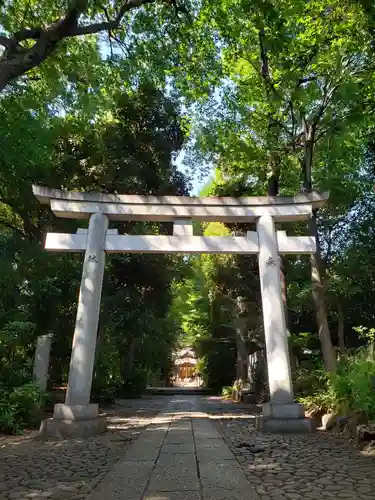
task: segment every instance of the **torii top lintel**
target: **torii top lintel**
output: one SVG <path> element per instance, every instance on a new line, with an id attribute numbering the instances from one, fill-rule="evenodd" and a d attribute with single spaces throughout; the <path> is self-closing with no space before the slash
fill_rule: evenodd
<path id="1" fill-rule="evenodd" d="M 166 221 L 185 219 L 205 221 L 240 222 L 251 222 L 263 215 L 271 215 L 277 221 L 305 220 L 310 217 L 313 209 L 317 209 L 324 205 L 328 199 L 328 193 L 302 193 L 292 197 L 243 197 L 239 198 L 229 197 L 203 197 L 169 196 L 121 195 L 95 192 L 79 192 L 47 188 L 39 186 L 33 186 L 33 193 L 42 204 L 50 204 L 52 210 L 57 217 L 80 219 L 88 219 L 93 213 L 100 212 L 106 214 L 110 220 L 133 220 Z"/>

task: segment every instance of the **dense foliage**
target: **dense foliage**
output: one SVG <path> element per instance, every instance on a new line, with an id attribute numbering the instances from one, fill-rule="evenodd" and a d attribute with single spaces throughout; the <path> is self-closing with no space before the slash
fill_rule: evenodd
<path id="1" fill-rule="evenodd" d="M 56 117 L 51 123 L 44 123 L 40 135 L 49 136 L 44 164 L 40 164 L 38 147 L 30 152 L 29 167 L 22 177 L 12 180 L 17 166 L 10 170 L 11 155 L 3 157 L 4 182 L 1 186 L 2 211 L 1 280 L 2 284 L 0 321 L 1 379 L 3 385 L 0 425 L 2 429 L 13 429 L 10 418 L 20 418 L 11 400 L 20 395 L 21 385 L 32 394 L 31 378 L 33 355 L 37 335 L 53 333 L 50 384 L 59 386 L 67 381 L 68 370 L 82 262 L 80 255 L 48 254 L 42 248 L 44 232 L 59 229 L 75 232 L 78 222 L 52 219 L 48 209 L 40 207 L 32 198 L 31 183 L 82 190 L 117 191 L 144 194 L 187 194 L 188 187 L 183 175 L 173 166 L 172 158 L 181 148 L 184 136 L 176 104 L 151 86 L 143 85 L 131 93 L 121 93 L 107 120 L 97 120 L 81 135 L 70 122 L 70 117 Z M 179 267 L 179 259 L 166 256 L 142 256 L 120 255 L 107 257 L 96 355 L 97 359 L 93 388 L 94 399 L 111 399 L 116 393 L 121 395 L 138 394 L 147 383 L 167 380 L 170 368 L 170 354 L 175 341 L 173 326 L 168 319 L 168 310 L 171 299 L 170 284 Z M 114 224 L 120 232 L 154 233 L 160 231 L 167 234 L 171 227 L 140 223 Z M 18 140 L 13 144 L 8 140 L 5 145 L 16 159 Z M 31 117 L 26 109 L 20 117 L 27 123 Z M 4 98 L 3 113 L 8 111 Z M 4 400 L 9 400 L 9 409 Z"/>

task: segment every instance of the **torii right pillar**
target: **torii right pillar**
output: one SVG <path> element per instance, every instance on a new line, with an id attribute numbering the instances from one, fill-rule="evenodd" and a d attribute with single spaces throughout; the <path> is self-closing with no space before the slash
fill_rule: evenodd
<path id="1" fill-rule="evenodd" d="M 263 316 L 267 362 L 270 397 L 270 402 L 262 405 L 262 416 L 257 419 L 257 429 L 263 432 L 309 432 L 313 430 L 312 420 L 305 417 L 303 405 L 295 402 L 293 392 L 292 379 L 283 299 L 280 275 L 280 262 L 275 224 L 272 216 L 264 215 L 257 220 L 257 229 L 259 245 L 259 266 Z"/>

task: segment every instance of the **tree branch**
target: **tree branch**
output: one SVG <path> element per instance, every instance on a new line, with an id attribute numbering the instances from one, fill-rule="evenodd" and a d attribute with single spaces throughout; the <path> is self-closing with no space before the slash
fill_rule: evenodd
<path id="1" fill-rule="evenodd" d="M 288 128 L 288 127 L 277 119 L 270 113 L 269 115 L 268 113 L 268 119 L 274 123 L 276 124 L 290 136 L 293 137 L 294 135 Z"/>
<path id="2" fill-rule="evenodd" d="M 84 26 L 77 26 L 72 29 L 67 33 L 67 37 L 77 36 L 96 33 L 102 31 L 108 30 L 112 30 L 118 28 L 120 24 L 122 19 L 128 11 L 146 4 L 150 4 L 155 2 L 155 0 L 130 0 L 123 4 L 118 13 L 115 19 L 100 23 L 95 23 L 90 25 Z M 108 14 L 106 13 L 107 18 Z"/>
<path id="3" fill-rule="evenodd" d="M 118 13 L 115 20 L 119 24 L 124 16 L 126 12 L 127 12 L 133 9 L 141 6 L 147 4 L 153 3 L 156 1 L 154 0 L 127 0 L 127 2 L 123 4 Z"/>
<path id="4" fill-rule="evenodd" d="M 313 120 L 312 122 L 312 126 L 316 128 L 333 98 L 335 93 L 339 88 L 341 83 L 337 83 L 331 90 L 328 90 L 329 85 L 327 81 L 324 87 L 324 92 L 323 101 L 318 112 L 316 116 Z"/>
<path id="5" fill-rule="evenodd" d="M 124 55 L 129 56 L 130 52 L 129 48 L 128 47 L 125 42 L 116 36 L 112 33 L 110 34 L 110 38 L 116 41 L 116 42 L 120 47 Z"/>
<path id="6" fill-rule="evenodd" d="M 117 28 L 120 24 L 115 21 L 106 22 L 96 23 L 90 25 L 84 26 L 76 26 L 74 27 L 66 33 L 66 37 L 72 37 L 90 34 L 94 34 L 103 31 L 109 31 Z"/>
<path id="7" fill-rule="evenodd" d="M 273 82 L 271 81 L 269 77 L 265 75 L 265 73 L 258 68 L 251 60 L 246 57 L 242 55 L 240 55 L 240 57 L 249 63 L 261 77 L 266 83 L 275 95 L 283 102 L 285 102 L 285 99 L 278 92 L 274 86 Z"/>
<path id="8" fill-rule="evenodd" d="M 305 77 L 299 79 L 297 83 L 297 87 L 299 87 L 305 83 L 308 83 L 312 81 L 316 81 L 318 77 L 316 74 L 315 76 Z"/>
<path id="9" fill-rule="evenodd" d="M 87 2 L 77 0 L 72 6 L 65 17 L 55 23 L 45 30 L 40 27 L 30 28 L 26 28 L 14 33 L 12 39 L 18 42 L 28 39 L 38 40 L 45 33 L 73 22 L 73 25 L 64 33 L 63 37 L 70 37 L 96 33 L 100 31 L 104 31 L 114 29 L 118 27 L 122 19 L 127 12 L 143 5 L 154 3 L 156 0 L 129 0 L 123 4 L 115 18 L 111 20 L 108 15 L 107 9 L 103 8 L 107 21 L 83 26 L 77 24 L 78 18 L 84 11 L 87 6 Z M 12 45 L 13 40 L 4 36 L 0 36 L 0 43 L 7 47 Z M 80 8 L 77 4 L 81 4 Z"/>
<path id="10" fill-rule="evenodd" d="M 43 33 L 43 29 L 39 27 L 36 28 L 32 28 L 30 29 L 26 28 L 19 31 L 13 34 L 13 39 L 18 42 L 20 42 L 28 39 L 39 40 Z"/>
<path id="11" fill-rule="evenodd" d="M 24 238 L 26 235 L 22 230 L 11 224 L 11 223 L 4 220 L 0 219 L 0 226 L 3 226 L 8 228 L 22 236 Z"/>
<path id="12" fill-rule="evenodd" d="M 0 63 L 0 92 L 9 83 L 13 80 L 25 74 L 32 69 L 38 66 L 53 53 L 60 42 L 65 38 L 84 35 L 93 34 L 103 31 L 110 31 L 118 28 L 125 14 L 131 10 L 147 4 L 155 3 L 156 0 L 129 0 L 118 2 L 120 6 L 114 19 L 110 20 L 106 14 L 107 21 L 103 22 L 94 23 L 84 26 L 78 24 L 79 18 L 88 10 L 88 0 L 71 0 L 70 5 L 65 15 L 49 26 L 44 28 L 40 26 L 22 29 L 15 33 L 10 37 L 0 35 L 0 44 L 4 46 L 6 50 L 2 56 Z M 24 47 L 19 43 L 26 40 L 35 40 L 35 44 L 30 47 Z"/>
<path id="13" fill-rule="evenodd" d="M 13 203 L 6 200 L 2 198 L 0 198 L 0 205 L 1 203 L 7 206 L 12 209 L 12 210 L 17 211 L 17 207 L 16 203 Z"/>

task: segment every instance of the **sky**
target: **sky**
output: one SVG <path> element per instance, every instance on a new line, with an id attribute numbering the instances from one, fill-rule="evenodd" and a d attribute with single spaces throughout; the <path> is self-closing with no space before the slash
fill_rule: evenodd
<path id="1" fill-rule="evenodd" d="M 189 177 L 192 183 L 192 187 L 191 196 L 199 196 L 201 189 L 205 186 L 212 174 L 212 170 L 205 175 L 202 176 L 202 172 L 198 175 L 193 175 L 190 169 L 184 164 L 185 152 L 183 148 L 179 154 L 176 159 L 176 163 L 177 169 Z"/>

